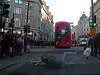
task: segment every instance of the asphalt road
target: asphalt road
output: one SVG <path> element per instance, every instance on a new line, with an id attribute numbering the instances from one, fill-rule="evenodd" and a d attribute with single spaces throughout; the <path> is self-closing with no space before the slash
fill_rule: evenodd
<path id="1" fill-rule="evenodd" d="M 22 60 L 24 61 L 17 64 L 12 66 L 13 67 L 8 68 L 5 70 L 2 71 L 4 72 L 8 72 L 4 75 L 82 75 L 80 74 L 89 75 L 97 75 L 97 74 L 99 75 L 100 73 L 100 59 L 94 58 L 90 56 L 88 60 L 86 60 L 85 56 L 82 54 L 83 50 L 83 48 L 81 47 L 73 47 L 69 49 L 56 49 L 53 47 L 40 48 L 42 47 L 38 48 L 33 48 L 31 49 L 31 53 L 27 54 L 26 60 Z M 40 59 L 39 57 L 44 54 L 49 54 L 55 56 L 57 59 L 58 60 L 60 61 L 62 59 L 63 53 L 68 51 L 72 52 L 76 52 L 74 51 L 78 50 L 78 53 L 74 55 L 68 56 L 67 56 L 65 60 L 66 60 L 67 64 L 61 68 L 50 68 L 45 65 L 44 65 L 39 61 Z"/>
<path id="2" fill-rule="evenodd" d="M 20 67 L 12 72 L 6 75 L 73 75 L 71 74 L 76 75 L 74 74 L 78 75 L 85 74 L 83 75 L 88 74 L 86 75 L 92 74 L 90 75 L 94 74 L 95 75 L 100 74 L 100 66 L 99 68 L 100 64 L 92 64 L 94 63 L 90 64 L 92 63 L 86 64 L 75 64 L 67 65 L 64 67 L 60 69 L 49 68 L 45 66 L 30 64 L 28 63 Z"/>

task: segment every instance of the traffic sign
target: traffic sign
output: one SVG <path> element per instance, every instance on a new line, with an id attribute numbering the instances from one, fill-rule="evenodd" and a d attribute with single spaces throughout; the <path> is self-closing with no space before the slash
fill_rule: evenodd
<path id="1" fill-rule="evenodd" d="M 92 35 L 96 35 L 96 28 L 90 28 L 90 34 Z"/>

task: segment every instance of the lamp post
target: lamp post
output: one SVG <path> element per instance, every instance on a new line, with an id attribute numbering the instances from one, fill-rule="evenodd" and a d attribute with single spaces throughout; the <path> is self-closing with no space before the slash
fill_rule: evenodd
<path id="1" fill-rule="evenodd" d="M 92 17 L 92 27 L 93 25 L 94 15 L 94 11 L 93 0 L 91 0 L 91 7 L 92 15 L 91 13 Z"/>
<path id="2" fill-rule="evenodd" d="M 24 50 L 26 53 L 27 45 L 27 38 L 28 26 L 28 22 L 29 10 L 29 1 L 27 0 L 27 6 L 26 19 L 26 25 L 24 27 L 24 32 L 25 36 L 24 41 Z"/>
<path id="3" fill-rule="evenodd" d="M 13 39 L 13 35 L 14 23 L 14 15 L 13 13 L 13 18 L 11 19 L 12 31 L 12 37 Z"/>
<path id="4" fill-rule="evenodd" d="M 26 22 L 26 26 L 28 23 L 28 19 L 29 7 L 29 1 L 26 2 L 28 2 L 27 9 L 27 13 Z"/>
<path id="5" fill-rule="evenodd" d="M 28 4 L 27 2 L 27 10 L 26 15 L 27 13 L 26 18 L 26 30 L 28 27 L 28 22 L 29 10 L 29 1 L 27 0 Z M 27 30 L 24 32 L 27 37 Z"/>
<path id="6" fill-rule="evenodd" d="M 0 30 L 2 27 L 2 13 L 0 16 Z"/>

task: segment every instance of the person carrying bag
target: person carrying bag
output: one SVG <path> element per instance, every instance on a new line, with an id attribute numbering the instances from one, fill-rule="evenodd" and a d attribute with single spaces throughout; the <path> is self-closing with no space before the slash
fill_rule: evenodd
<path id="1" fill-rule="evenodd" d="M 87 60 L 88 58 L 91 53 L 93 48 L 93 44 L 92 35 L 89 35 L 90 37 L 87 43 L 87 44 L 84 48 L 83 56 L 84 55 L 85 55 Z"/>

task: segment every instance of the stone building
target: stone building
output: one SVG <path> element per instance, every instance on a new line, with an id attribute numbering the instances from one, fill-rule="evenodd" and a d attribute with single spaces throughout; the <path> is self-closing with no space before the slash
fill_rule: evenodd
<path id="1" fill-rule="evenodd" d="M 89 31 L 90 31 L 89 23 L 89 19 L 88 18 L 85 14 L 84 11 L 78 22 L 78 26 L 77 24 L 76 26 L 72 28 L 72 34 L 75 40 L 78 40 L 78 37 L 81 36 L 87 36 Z"/>
<path id="2" fill-rule="evenodd" d="M 43 0 L 6 0 L 4 1 L 10 4 L 9 12 L 10 10 L 9 14 L 9 18 L 6 19 L 6 30 L 9 29 L 10 29 L 9 24 L 10 22 L 11 24 L 11 20 L 14 16 L 14 23 L 15 21 L 14 26 L 14 33 L 19 33 L 19 32 L 23 34 L 24 34 L 24 26 L 27 25 L 31 26 L 31 30 L 30 34 L 31 34 L 33 39 L 38 40 L 48 40 L 48 38 L 51 40 L 53 40 L 54 35 L 53 30 L 53 15 L 51 15 L 51 12 L 49 10 L 49 6 L 47 6 L 45 1 Z M 36 34 L 36 36 L 33 35 Z"/>

